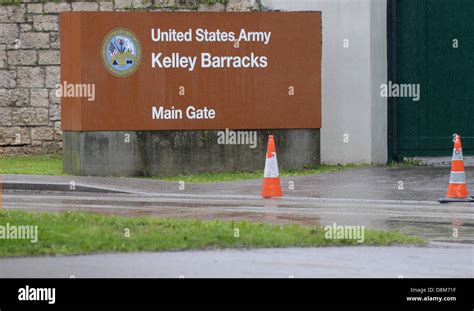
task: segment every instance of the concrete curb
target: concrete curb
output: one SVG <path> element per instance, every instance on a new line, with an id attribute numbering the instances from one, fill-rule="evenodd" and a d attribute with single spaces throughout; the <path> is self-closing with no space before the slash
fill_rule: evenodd
<path id="1" fill-rule="evenodd" d="M 87 185 L 81 184 L 74 184 L 74 190 L 71 189 L 71 185 L 68 183 L 42 183 L 20 182 L 3 182 L 2 184 L 3 190 L 11 190 L 34 191 L 48 191 L 71 192 L 78 192 L 101 193 L 130 193 L 130 192 L 107 188 Z"/>

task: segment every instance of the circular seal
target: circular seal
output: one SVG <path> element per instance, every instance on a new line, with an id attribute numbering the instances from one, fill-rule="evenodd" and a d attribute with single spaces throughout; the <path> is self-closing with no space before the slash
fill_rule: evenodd
<path id="1" fill-rule="evenodd" d="M 137 38 L 133 32 L 123 28 L 119 28 L 113 30 L 107 34 L 102 44 L 102 60 L 107 70 L 112 74 L 119 77 L 125 77 L 131 75 L 139 66 L 141 59 L 141 47 Z"/>

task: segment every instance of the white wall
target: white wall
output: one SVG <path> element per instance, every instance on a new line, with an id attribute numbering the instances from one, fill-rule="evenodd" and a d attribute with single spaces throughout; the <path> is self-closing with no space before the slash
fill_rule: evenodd
<path id="1" fill-rule="evenodd" d="M 386 83 L 387 75 L 386 40 L 386 0 L 261 0 L 262 5 L 272 10 L 291 11 L 322 11 L 323 29 L 322 73 L 322 118 L 321 141 L 321 160 L 325 163 L 385 163 L 387 159 L 387 99 L 380 97 L 380 83 Z M 343 48 L 344 39 L 349 39 L 349 48 Z M 349 142 L 343 142 L 344 134 L 348 134 Z"/>

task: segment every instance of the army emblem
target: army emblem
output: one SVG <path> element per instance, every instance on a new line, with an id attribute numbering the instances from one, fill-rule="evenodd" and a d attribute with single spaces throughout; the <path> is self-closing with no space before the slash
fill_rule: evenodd
<path id="1" fill-rule="evenodd" d="M 141 58 L 141 48 L 138 40 L 134 33 L 126 29 L 119 28 L 111 31 L 105 38 L 102 44 L 102 61 L 109 72 L 114 75 L 120 77 L 130 76 L 139 66 Z"/>

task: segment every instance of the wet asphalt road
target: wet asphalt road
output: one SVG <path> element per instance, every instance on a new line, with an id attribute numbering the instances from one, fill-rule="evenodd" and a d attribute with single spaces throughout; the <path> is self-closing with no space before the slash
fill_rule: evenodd
<path id="1" fill-rule="evenodd" d="M 435 201 L 446 192 L 449 178 L 450 167 L 427 167 L 391 168 L 383 167 L 375 168 L 353 169 L 337 172 L 295 177 L 282 177 L 282 186 L 285 197 L 337 198 L 344 199 L 389 200 Z M 79 176 L 43 176 L 21 175 L 0 175 L 3 182 L 8 183 L 21 183 L 30 182 L 47 184 L 56 183 L 68 184 L 73 180 L 77 186 L 82 185 L 104 189 L 155 195 L 160 194 L 193 195 L 222 195 L 259 196 L 261 189 L 261 179 L 201 184 L 185 183 L 185 189 L 180 191 L 178 182 L 166 182 L 148 179 L 134 178 L 89 177 Z M 468 188 L 474 191 L 474 168 L 466 167 L 466 176 L 468 183 Z M 288 190 L 290 180 L 294 186 L 293 190 Z M 404 187 L 399 189 L 400 184 Z"/>
<path id="2" fill-rule="evenodd" d="M 259 195 L 262 180 L 252 180 L 206 184 L 185 184 L 184 190 L 179 190 L 179 182 L 164 182 L 146 179 L 57 176 L 39 176 L 1 175 L 4 185 L 3 208 L 36 211 L 55 211 L 80 210 L 129 216 L 145 215 L 209 219 L 244 220 L 274 223 L 293 223 L 317 225 L 363 225 L 369 228 L 396 230 L 412 235 L 420 236 L 432 242 L 429 247 L 363 247 L 248 250 L 226 250 L 46 257 L 0 259 L 0 277 L 131 277 L 263 277 L 473 277 L 474 255 L 474 203 L 439 204 L 436 200 L 446 191 L 449 173 L 449 167 L 415 167 L 411 168 L 378 168 L 358 169 L 310 176 L 282 178 L 284 198 L 262 199 Z M 11 190 L 22 183 L 27 189 L 34 183 L 37 190 Z M 467 182 L 474 181 L 474 175 L 468 167 Z M 68 190 L 70 181 L 75 181 L 76 190 Z M 290 182 L 294 184 L 294 190 L 287 189 Z M 52 191 L 40 191 L 48 185 Z M 474 184 L 469 183 L 468 188 L 474 191 Z M 450 242 L 440 246 L 437 242 Z"/>
<path id="3" fill-rule="evenodd" d="M 473 246 L 444 246 L 434 245 L 430 247 L 349 247 L 299 248 L 243 250 L 224 250 L 148 253 L 118 254 L 26 258 L 0 258 L 0 278 L 21 277 L 74 278 L 180 278 L 217 278 L 221 277 L 240 278 L 244 277 L 309 278 L 352 278 L 357 277 L 392 278 L 452 277 L 459 278 L 470 278 L 474 277 L 473 262 Z"/>
<path id="4" fill-rule="evenodd" d="M 29 195 L 4 195 L 3 204 L 4 208 L 34 211 L 53 211 L 84 210 L 102 213 L 130 216 L 152 216 L 209 219 L 244 220 L 273 223 L 294 223 L 312 225 L 358 225 L 370 228 L 396 230 L 413 235 L 417 235 L 432 241 L 474 243 L 474 210 L 471 206 L 441 205 L 437 203 L 405 201 L 396 202 L 392 201 L 355 200 L 343 199 L 292 198 L 272 200 L 248 197 L 244 198 L 231 198 L 223 196 L 195 196 L 191 195 L 184 197 L 164 196 L 140 196 L 119 194 L 76 196 L 60 194 L 46 195 L 27 194 Z M 457 236 L 453 236 L 453 229 L 457 230 Z"/>
<path id="5" fill-rule="evenodd" d="M 450 167 L 433 167 L 387 168 L 376 168 L 358 169 L 299 177 L 283 177 L 284 198 L 260 199 L 261 180 L 251 180 L 205 184 L 185 184 L 184 190 L 180 190 L 178 182 L 165 182 L 147 179 L 56 176 L 40 176 L 2 175 L 4 183 L 20 183 L 25 182 L 66 184 L 73 180 L 77 186 L 92 187 L 109 191 L 123 191 L 124 193 L 104 193 L 72 191 L 53 192 L 33 191 L 20 192 L 5 190 L 3 197 L 3 208 L 50 211 L 85 210 L 108 214 L 116 214 L 133 216 L 140 215 L 210 219 L 245 220 L 275 223 L 292 223 L 322 225 L 363 225 L 369 228 L 396 230 L 409 234 L 417 235 L 432 241 L 474 243 L 474 203 L 439 204 L 436 200 L 446 191 Z M 467 181 L 474 181 L 474 174 L 467 168 Z M 287 190 L 289 181 L 293 182 L 294 190 Z M 469 183 L 468 188 L 474 190 L 474 184 Z M 453 235 L 453 230 L 458 232 L 457 236 Z"/>

